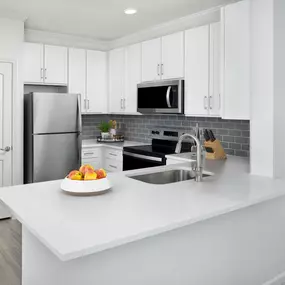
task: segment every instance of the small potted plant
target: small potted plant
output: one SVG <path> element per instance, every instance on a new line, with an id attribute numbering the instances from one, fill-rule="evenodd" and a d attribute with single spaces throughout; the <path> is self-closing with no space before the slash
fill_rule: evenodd
<path id="1" fill-rule="evenodd" d="M 109 131 L 111 127 L 111 123 L 109 122 L 104 122 L 102 121 L 99 125 L 98 127 L 101 132 L 101 135 L 102 139 L 105 139 L 109 137 Z"/>

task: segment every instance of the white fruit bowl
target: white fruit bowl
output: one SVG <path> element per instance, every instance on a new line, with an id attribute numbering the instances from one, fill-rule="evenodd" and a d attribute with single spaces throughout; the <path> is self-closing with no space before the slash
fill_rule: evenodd
<path id="1" fill-rule="evenodd" d="M 102 194 L 106 192 L 111 188 L 111 184 L 109 180 L 106 178 L 95 180 L 86 181 L 82 181 L 72 180 L 66 177 L 62 182 L 61 185 L 61 189 L 66 192 L 75 195 L 97 195 Z"/>

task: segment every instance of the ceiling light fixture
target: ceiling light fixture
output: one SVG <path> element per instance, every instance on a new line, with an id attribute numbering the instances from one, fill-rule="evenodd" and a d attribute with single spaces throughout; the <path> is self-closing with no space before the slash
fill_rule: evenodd
<path id="1" fill-rule="evenodd" d="M 137 13 L 137 10 L 133 8 L 128 8 L 124 10 L 124 13 L 128 15 L 133 15 Z"/>

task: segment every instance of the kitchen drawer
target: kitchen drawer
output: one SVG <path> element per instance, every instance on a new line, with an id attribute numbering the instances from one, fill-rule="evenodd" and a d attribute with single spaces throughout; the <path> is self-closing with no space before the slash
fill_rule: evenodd
<path id="1" fill-rule="evenodd" d="M 82 152 L 82 159 L 95 158 L 101 158 L 101 148 L 95 148 L 93 149 L 83 149 Z"/>
<path id="2" fill-rule="evenodd" d="M 117 150 L 109 148 L 106 148 L 105 151 L 105 158 L 107 159 L 121 161 L 123 160 L 122 150 Z"/>
<path id="3" fill-rule="evenodd" d="M 122 161 L 120 161 L 112 159 L 106 158 L 105 161 L 105 169 L 109 172 L 118 172 L 122 171 L 123 166 Z"/>
<path id="4" fill-rule="evenodd" d="M 90 158 L 86 159 L 82 159 L 82 165 L 89 164 L 95 168 L 96 169 L 104 168 L 102 161 L 102 159 L 100 158 Z"/>

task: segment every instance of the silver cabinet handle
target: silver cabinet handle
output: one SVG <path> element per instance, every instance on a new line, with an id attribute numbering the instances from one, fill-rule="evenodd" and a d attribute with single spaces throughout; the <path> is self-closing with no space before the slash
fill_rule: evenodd
<path id="1" fill-rule="evenodd" d="M 121 109 L 123 109 L 123 98 L 121 98 Z"/>
<path id="2" fill-rule="evenodd" d="M 123 105 L 125 110 L 126 108 L 126 99 L 125 98 L 123 100 L 124 104 Z"/>
<path id="3" fill-rule="evenodd" d="M 86 153 L 82 154 L 85 156 L 86 155 L 93 155 L 95 153 L 92 152 L 88 152 L 90 153 Z"/>
<path id="4" fill-rule="evenodd" d="M 160 76 L 160 64 L 158 64 L 157 67 L 157 75 Z"/>
<path id="5" fill-rule="evenodd" d="M 40 76 L 42 80 L 44 76 L 44 71 L 42 67 L 41 69 L 40 72 Z"/>
<path id="6" fill-rule="evenodd" d="M 45 67 L 44 72 L 44 76 L 46 80 L 47 78 L 47 69 Z"/>
<path id="7" fill-rule="evenodd" d="M 164 64 L 161 64 L 161 75 L 164 75 Z"/>
<path id="8" fill-rule="evenodd" d="M 87 108 L 86 103 L 86 99 L 84 99 L 84 110 L 86 111 Z"/>
<path id="9" fill-rule="evenodd" d="M 108 165 L 112 168 L 117 169 L 117 167 L 112 165 Z"/>
<path id="10" fill-rule="evenodd" d="M 167 90 L 166 99 L 167 104 L 168 108 L 171 108 L 172 107 L 170 101 L 170 96 L 171 86 L 169 86 Z"/>
<path id="11" fill-rule="evenodd" d="M 207 110 L 208 108 L 207 104 L 208 106 L 208 100 L 206 99 L 208 99 L 206 95 L 204 98 L 204 109 Z"/>
<path id="12" fill-rule="evenodd" d="M 110 152 L 108 153 L 112 156 L 117 156 L 117 154 L 111 153 Z"/>
<path id="13" fill-rule="evenodd" d="M 87 107 L 89 111 L 90 107 L 90 101 L 91 100 L 87 99 L 88 107 Z"/>
<path id="14" fill-rule="evenodd" d="M 209 107 L 212 111 L 213 107 L 212 102 L 213 97 L 211 95 L 209 98 Z"/>
<path id="15" fill-rule="evenodd" d="M 0 148 L 0 150 L 6 152 L 10 152 L 11 148 L 10 146 L 6 146 L 5 148 Z"/>

